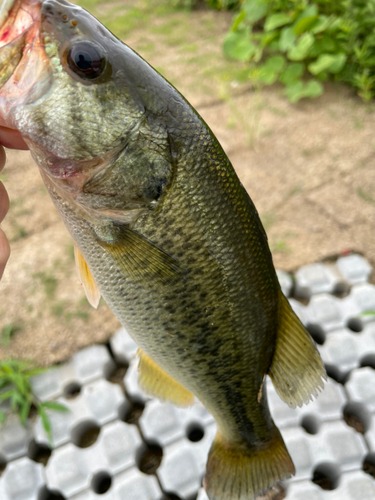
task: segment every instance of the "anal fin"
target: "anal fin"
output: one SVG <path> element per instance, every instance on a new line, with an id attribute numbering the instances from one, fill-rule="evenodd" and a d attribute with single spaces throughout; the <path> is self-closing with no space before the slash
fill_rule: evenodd
<path id="1" fill-rule="evenodd" d="M 300 406 L 317 396 L 324 386 L 324 382 L 327 378 L 323 363 L 319 353 L 310 335 L 294 312 L 287 300 L 280 290 L 279 305 L 279 323 L 275 351 L 270 369 L 268 373 L 278 394 L 283 401 L 293 408 Z"/>
<path id="2" fill-rule="evenodd" d="M 136 352 L 139 359 L 138 371 L 139 369 L 138 382 L 139 386 L 144 392 L 161 400 L 170 402 L 178 406 L 185 407 L 193 405 L 195 403 L 195 399 L 194 395 L 168 374 L 165 371 L 140 349 Z"/>
<path id="3" fill-rule="evenodd" d="M 74 244 L 74 250 L 75 260 L 79 278 L 83 286 L 88 302 L 96 309 L 99 303 L 101 295 L 99 290 L 94 280 L 87 264 L 84 258 L 78 249 Z"/>

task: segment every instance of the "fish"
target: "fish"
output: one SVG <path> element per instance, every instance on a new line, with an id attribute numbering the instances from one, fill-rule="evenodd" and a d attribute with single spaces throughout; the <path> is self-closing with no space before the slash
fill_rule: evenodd
<path id="1" fill-rule="evenodd" d="M 265 379 L 268 374 L 280 398 L 292 408 L 308 402 L 322 390 L 326 374 L 316 346 L 280 289 L 264 228 L 253 203 L 212 131 L 184 97 L 140 56 L 109 31 L 87 11 L 64 0 L 3 0 L 0 11 L 0 131 L 23 141 L 30 150 L 54 204 L 73 239 L 78 271 L 90 303 L 96 308 L 101 295 L 139 346 L 139 384 L 148 394 L 184 407 L 201 401 L 215 418 L 218 430 L 208 454 L 204 484 L 209 500 L 252 500 L 279 481 L 294 475 L 294 466 L 281 435 L 270 415 Z"/>

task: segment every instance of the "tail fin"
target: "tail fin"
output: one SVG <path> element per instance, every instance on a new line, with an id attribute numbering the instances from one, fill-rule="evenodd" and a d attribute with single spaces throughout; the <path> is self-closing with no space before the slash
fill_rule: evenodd
<path id="1" fill-rule="evenodd" d="M 292 408 L 308 403 L 313 396 L 317 397 L 324 386 L 324 382 L 327 378 L 323 363 L 318 351 L 310 335 L 292 309 L 288 301 L 280 290 L 279 315 L 279 326 L 277 334 L 275 353 L 268 373 L 280 398 Z"/>
<path id="2" fill-rule="evenodd" d="M 209 453 L 204 484 L 209 500 L 253 500 L 258 495 L 272 486 L 278 481 L 288 478 L 296 472 L 279 430 L 274 426 L 273 438 L 268 442 L 257 447 L 250 447 L 245 444 L 226 441 L 218 431 Z"/>

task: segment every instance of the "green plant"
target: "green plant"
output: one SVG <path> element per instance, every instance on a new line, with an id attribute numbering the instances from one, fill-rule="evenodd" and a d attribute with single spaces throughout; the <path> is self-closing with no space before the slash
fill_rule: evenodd
<path id="1" fill-rule="evenodd" d="M 374 97 L 375 93 L 375 0 L 245 0 L 238 15 L 234 19 L 231 29 L 224 42 L 224 51 L 227 56 L 245 62 L 252 62 L 251 79 L 269 86 L 279 80 L 285 87 L 285 93 L 291 102 L 295 102 L 304 97 L 315 97 L 324 93 L 322 83 L 328 79 L 345 82 L 356 88 L 359 95 L 366 101 Z"/>
<path id="2" fill-rule="evenodd" d="M 52 433 L 50 420 L 46 410 L 51 410 L 65 412 L 70 411 L 65 406 L 57 402 L 39 402 L 32 392 L 32 387 L 30 382 L 30 378 L 47 370 L 48 369 L 36 367 L 30 362 L 10 359 L 0 362 L 0 402 L 10 400 L 10 407 L 11 411 L 18 414 L 22 425 L 26 425 L 26 421 L 32 407 L 35 407 L 42 421 L 43 426 L 50 442 L 52 445 Z M 6 421 L 6 414 L 0 410 L 0 423 Z"/>
<path id="3" fill-rule="evenodd" d="M 10 322 L 2 328 L 0 335 L 0 342 L 3 346 L 8 347 L 12 336 L 16 334 L 18 332 L 22 330 L 22 326 L 18 325 L 13 324 L 15 323 Z"/>

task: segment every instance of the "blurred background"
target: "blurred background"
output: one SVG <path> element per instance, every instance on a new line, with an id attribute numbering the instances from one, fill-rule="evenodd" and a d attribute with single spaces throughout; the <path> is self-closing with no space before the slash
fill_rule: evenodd
<path id="1" fill-rule="evenodd" d="M 184 95 L 202 116 L 219 140 L 260 213 L 277 268 L 292 271 L 305 264 L 334 258 L 351 251 L 364 254 L 371 264 L 375 264 L 375 174 L 374 163 L 375 153 L 373 88 L 375 80 L 374 1 L 328 2 L 295 1 L 237 0 L 83 0 L 75 2 L 87 9 L 154 67 Z M 2 226 L 10 239 L 12 255 L 0 285 L 0 358 L 32 358 L 43 366 L 66 360 L 78 349 L 96 342 L 105 342 L 120 326 L 103 302 L 95 312 L 88 304 L 75 272 L 72 241 L 54 209 L 34 163 L 28 152 L 8 151 L 8 162 L 1 176 L 11 199 L 10 211 Z"/>

